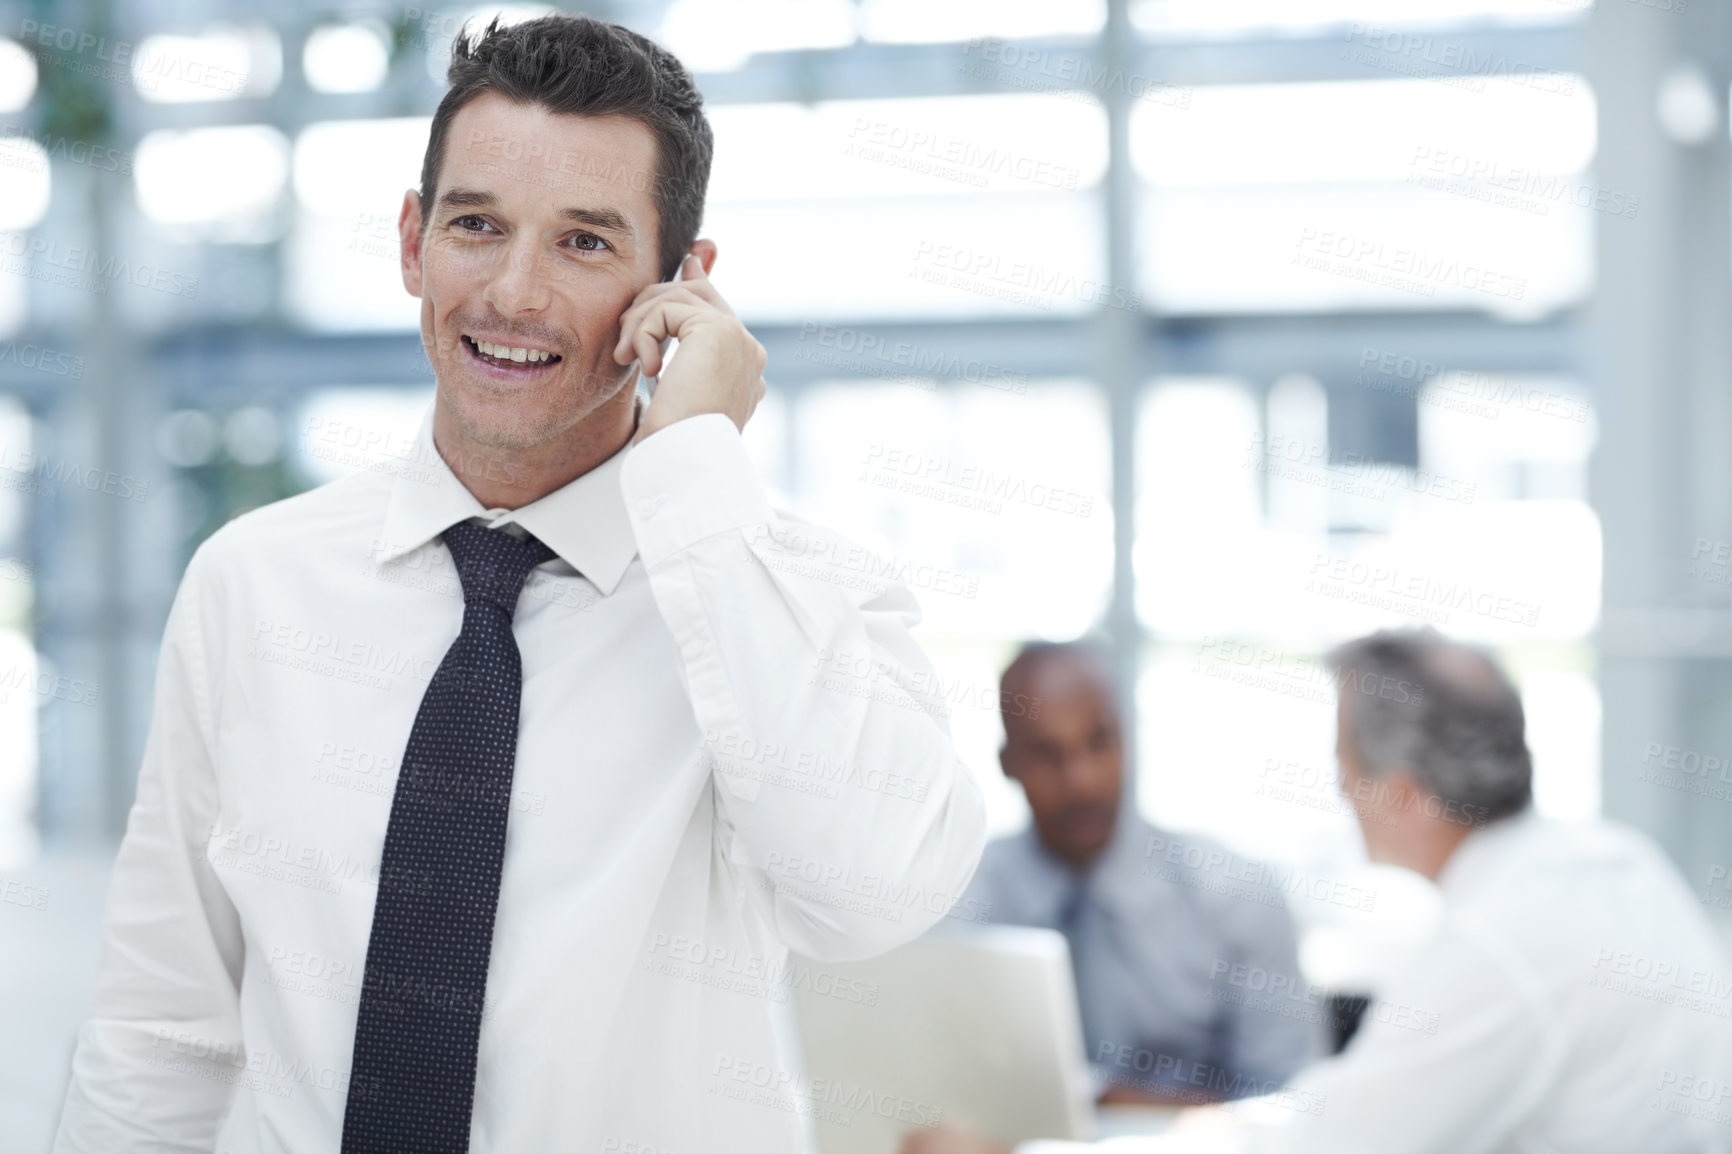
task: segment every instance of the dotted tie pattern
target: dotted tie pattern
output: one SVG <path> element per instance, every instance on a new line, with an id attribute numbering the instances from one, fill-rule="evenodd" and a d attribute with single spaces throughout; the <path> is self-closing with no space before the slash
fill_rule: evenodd
<path id="1" fill-rule="evenodd" d="M 444 531 L 463 589 L 465 605 L 461 630 L 431 680 L 417 712 L 400 769 L 385 838 L 363 983 L 341 1148 L 344 1154 L 467 1154 L 481 1018 L 501 873 L 517 739 L 522 683 L 521 656 L 511 628 L 517 600 L 531 569 L 556 555 L 545 543 L 462 522 Z"/>

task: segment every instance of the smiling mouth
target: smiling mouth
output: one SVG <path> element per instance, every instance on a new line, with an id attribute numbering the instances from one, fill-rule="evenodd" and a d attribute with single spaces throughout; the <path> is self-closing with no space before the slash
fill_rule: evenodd
<path id="1" fill-rule="evenodd" d="M 547 369 L 561 362 L 562 358 L 558 353 L 522 346 L 511 346 L 479 340 L 463 334 L 459 339 L 472 358 L 492 368 L 525 373 L 531 373 Z"/>

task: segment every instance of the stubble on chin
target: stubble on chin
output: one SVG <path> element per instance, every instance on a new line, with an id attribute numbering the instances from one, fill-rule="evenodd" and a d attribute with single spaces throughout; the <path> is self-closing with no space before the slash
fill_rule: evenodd
<path id="1" fill-rule="evenodd" d="M 635 368 L 605 380 L 590 372 L 575 383 L 549 383 L 548 390 L 557 390 L 557 395 L 500 395 L 468 382 L 450 387 L 440 384 L 444 405 L 464 439 L 472 446 L 503 452 L 525 452 L 557 439 L 616 399 L 634 378 Z"/>

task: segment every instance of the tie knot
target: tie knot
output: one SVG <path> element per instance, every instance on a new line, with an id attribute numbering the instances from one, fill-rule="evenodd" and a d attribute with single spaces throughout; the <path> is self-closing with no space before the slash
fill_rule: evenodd
<path id="1" fill-rule="evenodd" d="M 465 522 L 447 528 L 442 536 L 452 554 L 467 605 L 485 602 L 504 609 L 508 617 L 513 615 L 520 592 L 529 572 L 538 565 L 555 557 L 555 551 L 533 536 L 521 540 L 503 531 Z"/>

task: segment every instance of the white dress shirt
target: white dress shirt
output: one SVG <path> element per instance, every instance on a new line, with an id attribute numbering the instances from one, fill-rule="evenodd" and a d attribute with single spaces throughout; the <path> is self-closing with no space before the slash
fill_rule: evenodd
<path id="1" fill-rule="evenodd" d="M 928 663 L 908 633 L 919 611 L 904 586 L 864 584 L 824 559 L 849 554 L 841 539 L 772 511 L 730 419 L 713 413 L 676 422 L 538 501 L 490 517 L 432 448 L 430 406 L 410 456 L 242 515 L 211 536 L 192 557 L 167 621 L 138 793 L 114 870 L 92 1016 L 81 1029 L 56 1150 L 333 1154 L 339 1147 L 364 965 L 396 772 L 427 683 L 461 628 L 463 593 L 440 532 L 468 518 L 523 526 L 558 554 L 529 576 L 515 616 L 524 687 L 508 831 L 480 1036 L 470 1150 L 510 1154 L 806 1151 L 815 1110 L 883 1109 L 866 1088 L 816 1084 L 801 1075 L 789 991 L 802 983 L 843 998 L 858 992 L 824 977 L 825 962 L 862 958 L 910 940 L 939 920 L 968 883 L 985 841 L 984 800 L 954 751 Z"/>
<path id="2" fill-rule="evenodd" d="M 1255 1127 L 1241 1139 L 1120 1138 L 1093 1148 L 1064 1143 L 1026 1143 L 1029 1154 L 1094 1149 L 1103 1154 L 1244 1150 L 1257 1154 L 1710 1154 L 1732 1150 L 1732 965 L 1699 903 L 1656 847 L 1631 829 L 1603 822 L 1560 823 L 1528 813 L 1478 829 L 1457 848 L 1438 878 L 1446 909 L 1438 934 L 1413 965 L 1374 997 L 1357 1035 L 1342 1054 L 1309 1068 L 1280 1093 L 1240 1104 Z"/>

